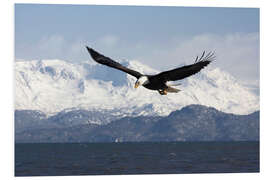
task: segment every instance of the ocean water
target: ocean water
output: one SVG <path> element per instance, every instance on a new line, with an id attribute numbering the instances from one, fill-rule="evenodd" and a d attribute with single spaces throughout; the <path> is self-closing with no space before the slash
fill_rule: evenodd
<path id="1" fill-rule="evenodd" d="M 153 143 L 146 142 L 142 143 L 55 143 L 15 144 L 15 176 L 48 176 L 71 175 L 109 175 L 132 174 L 170 174 L 193 173 L 229 173 L 252 172 L 259 172 L 259 142 L 169 142 Z"/>

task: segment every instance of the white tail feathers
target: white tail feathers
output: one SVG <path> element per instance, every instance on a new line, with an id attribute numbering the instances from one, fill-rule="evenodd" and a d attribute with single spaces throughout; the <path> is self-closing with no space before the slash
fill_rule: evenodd
<path id="1" fill-rule="evenodd" d="M 169 87 L 165 90 L 168 92 L 172 93 L 176 93 L 180 91 L 179 89 L 174 88 L 170 86 L 167 86 Z"/>

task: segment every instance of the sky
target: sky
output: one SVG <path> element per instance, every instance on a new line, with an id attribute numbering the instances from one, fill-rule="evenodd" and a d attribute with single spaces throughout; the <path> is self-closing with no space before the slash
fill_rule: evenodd
<path id="1" fill-rule="evenodd" d="M 27 4 L 15 4 L 15 59 L 20 60 L 59 59 L 71 62 L 79 62 L 91 60 L 85 48 L 85 45 L 89 46 L 108 56 L 117 61 L 126 60 L 137 60 L 156 69 L 161 71 L 176 67 L 180 65 L 193 63 L 197 55 L 200 55 L 204 50 L 209 51 L 214 51 L 217 57 L 215 62 L 211 66 L 219 68 L 230 73 L 240 81 L 247 83 L 259 83 L 259 36 L 259 8 L 217 8 L 197 7 L 133 6 L 112 6 L 82 5 L 49 5 Z"/>

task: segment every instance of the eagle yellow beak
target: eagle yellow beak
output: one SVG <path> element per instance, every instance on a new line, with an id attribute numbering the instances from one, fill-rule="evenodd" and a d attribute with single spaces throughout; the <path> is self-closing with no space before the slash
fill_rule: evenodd
<path id="1" fill-rule="evenodd" d="M 139 84 L 139 82 L 136 82 L 134 88 L 138 88 Z"/>

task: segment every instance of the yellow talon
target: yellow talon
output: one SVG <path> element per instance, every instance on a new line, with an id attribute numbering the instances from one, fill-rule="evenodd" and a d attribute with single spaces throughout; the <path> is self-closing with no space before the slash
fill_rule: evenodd
<path id="1" fill-rule="evenodd" d="M 160 90 L 157 91 L 162 95 L 167 95 L 167 90 L 165 89 L 162 90 L 161 88 Z"/>
<path id="2" fill-rule="evenodd" d="M 136 82 L 134 88 L 138 88 L 139 84 L 139 82 Z"/>

